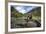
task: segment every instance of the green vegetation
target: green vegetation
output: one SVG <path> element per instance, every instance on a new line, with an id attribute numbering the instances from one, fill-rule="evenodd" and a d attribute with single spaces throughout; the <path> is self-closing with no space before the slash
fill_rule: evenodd
<path id="1" fill-rule="evenodd" d="M 37 8 L 32 10 L 32 19 L 41 20 L 41 7 L 37 7 Z"/>
<path id="2" fill-rule="evenodd" d="M 30 11 L 29 12 L 29 13 L 27 13 L 23 14 L 18 12 L 14 7 L 11 7 L 11 16 L 17 18 L 22 17 L 24 17 L 22 16 L 27 17 L 29 14 L 30 13 L 32 13 L 32 19 L 36 19 L 41 20 L 41 7 L 36 7 L 38 8 L 33 9 Z"/>
<path id="3" fill-rule="evenodd" d="M 14 7 L 11 7 L 11 16 L 16 18 L 24 16 L 23 15 L 23 14 L 18 12 Z"/>

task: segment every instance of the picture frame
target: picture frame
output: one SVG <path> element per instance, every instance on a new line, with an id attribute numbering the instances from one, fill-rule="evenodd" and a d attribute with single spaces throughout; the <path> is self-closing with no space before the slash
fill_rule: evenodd
<path id="1" fill-rule="evenodd" d="M 45 11 L 45 7 L 44 3 L 32 2 L 22 2 L 16 1 L 14 2 L 8 2 L 8 32 L 31 32 L 44 31 L 45 29 L 45 12 L 44 9 Z M 32 28 L 28 27 L 30 28 L 15 28 L 11 29 L 11 6 L 17 6 L 15 5 L 20 6 L 34 6 L 41 7 L 41 27 L 36 27 Z M 22 25 L 21 24 L 21 26 L 22 26 Z"/>

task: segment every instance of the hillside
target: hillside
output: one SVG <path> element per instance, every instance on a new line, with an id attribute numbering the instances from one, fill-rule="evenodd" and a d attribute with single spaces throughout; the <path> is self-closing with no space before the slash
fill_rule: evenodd
<path id="1" fill-rule="evenodd" d="M 32 13 L 32 19 L 37 19 L 42 20 L 40 19 L 41 17 L 41 7 L 36 7 L 38 8 L 33 9 L 28 12 L 29 13 L 27 14 Z"/>
<path id="2" fill-rule="evenodd" d="M 18 12 L 12 5 L 11 8 L 11 17 L 15 17 L 16 18 L 24 16 L 23 15 L 23 14 Z"/>

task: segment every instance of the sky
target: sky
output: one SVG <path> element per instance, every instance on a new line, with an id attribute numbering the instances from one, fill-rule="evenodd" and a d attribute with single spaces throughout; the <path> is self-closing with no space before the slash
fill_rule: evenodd
<path id="1" fill-rule="evenodd" d="M 28 12 L 34 8 L 37 8 L 34 6 L 14 6 L 14 7 L 18 12 L 23 13 L 23 14 Z"/>

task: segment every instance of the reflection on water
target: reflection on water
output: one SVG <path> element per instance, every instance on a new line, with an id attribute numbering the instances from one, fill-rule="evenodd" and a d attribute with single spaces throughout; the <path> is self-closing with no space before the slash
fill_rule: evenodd
<path id="1" fill-rule="evenodd" d="M 21 18 L 17 18 L 19 19 L 12 17 L 11 26 L 11 28 L 26 28 L 30 27 L 28 28 L 33 27 L 40 27 L 42 25 L 36 20 L 29 20 L 27 24 L 27 21 L 23 19 L 22 18 L 25 18 L 23 17 L 20 19 Z"/>

